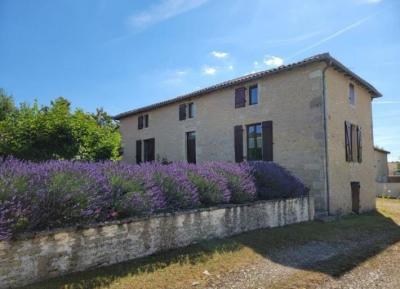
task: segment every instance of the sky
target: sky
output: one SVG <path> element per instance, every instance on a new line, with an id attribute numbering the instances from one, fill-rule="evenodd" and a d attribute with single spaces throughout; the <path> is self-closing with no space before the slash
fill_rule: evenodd
<path id="1" fill-rule="evenodd" d="M 279 1 L 257 0 L 117 0 L 0 0 L 0 86 L 13 95 L 17 103 L 38 100 L 40 104 L 49 104 L 52 99 L 62 96 L 70 100 L 74 106 L 90 112 L 101 106 L 112 115 L 167 99 L 252 72 L 271 68 L 300 60 L 319 53 L 328 52 L 356 73 L 374 85 L 385 97 L 373 100 L 374 141 L 376 145 L 390 151 L 389 160 L 400 160 L 400 92 L 397 88 L 400 83 L 400 0 L 337 0 L 331 1 L 307 0 Z"/>

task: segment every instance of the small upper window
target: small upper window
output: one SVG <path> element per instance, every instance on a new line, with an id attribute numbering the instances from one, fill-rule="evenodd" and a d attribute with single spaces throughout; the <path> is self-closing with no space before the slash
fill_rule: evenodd
<path id="1" fill-rule="evenodd" d="M 249 89 L 249 104 L 252 105 L 257 104 L 258 102 L 258 87 L 256 84 L 255 86 L 251 86 Z"/>
<path id="2" fill-rule="evenodd" d="M 355 105 L 355 91 L 354 86 L 351 82 L 349 85 L 349 102 L 351 105 Z"/>
<path id="3" fill-rule="evenodd" d="M 195 106 L 193 102 L 191 103 L 189 103 L 188 106 L 188 117 L 190 118 L 194 118 L 196 113 Z"/>
<path id="4" fill-rule="evenodd" d="M 147 114 L 145 115 L 140 115 L 138 118 L 138 129 L 140 129 L 147 128 L 149 124 L 149 115 Z"/>

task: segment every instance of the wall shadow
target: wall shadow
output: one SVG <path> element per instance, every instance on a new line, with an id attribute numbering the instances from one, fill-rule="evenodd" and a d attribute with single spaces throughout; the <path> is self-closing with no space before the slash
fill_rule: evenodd
<path id="1" fill-rule="evenodd" d="M 147 257 L 80 273 L 75 273 L 43 282 L 24 287 L 22 288 L 48 288 L 91 289 L 110 285 L 121 277 L 137 275 L 142 272 L 154 272 L 175 264 L 193 264 L 204 263 L 216 253 L 233 252 L 245 247 L 249 247 L 261 256 L 279 264 L 290 267 L 324 273 L 337 278 L 356 267 L 361 263 L 374 256 L 400 240 L 400 226 L 391 219 L 386 217 L 379 213 L 375 212 L 356 216 L 348 216 L 336 221 L 328 223 L 322 223 L 317 221 L 291 225 L 279 228 L 258 230 L 242 234 L 226 239 L 206 241 L 180 249 L 173 250 Z"/>

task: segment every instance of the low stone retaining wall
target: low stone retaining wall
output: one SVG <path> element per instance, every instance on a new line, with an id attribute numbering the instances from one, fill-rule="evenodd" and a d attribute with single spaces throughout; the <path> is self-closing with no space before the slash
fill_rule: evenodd
<path id="1" fill-rule="evenodd" d="M 161 251 L 185 246 L 205 239 L 225 237 L 256 229 L 281 226 L 289 224 L 312 220 L 314 216 L 314 207 L 312 198 L 305 197 L 285 200 L 260 201 L 248 204 L 236 205 L 231 205 L 156 215 L 145 218 L 138 218 L 99 224 L 93 227 L 81 228 L 69 228 L 21 236 L 16 240 L 0 242 L 0 288 L 9 288 L 23 285 L 64 274 L 112 264 L 145 256 Z"/>
<path id="2" fill-rule="evenodd" d="M 385 197 L 400 198 L 400 183 L 390 182 L 386 183 L 376 183 L 377 185 L 377 196 L 381 197 Z"/>

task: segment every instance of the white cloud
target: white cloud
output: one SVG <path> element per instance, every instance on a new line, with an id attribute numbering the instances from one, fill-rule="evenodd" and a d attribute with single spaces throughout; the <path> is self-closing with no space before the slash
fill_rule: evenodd
<path id="1" fill-rule="evenodd" d="M 209 0 L 162 0 L 157 4 L 150 6 L 147 10 L 134 14 L 128 18 L 129 23 L 133 26 L 137 28 L 143 28 L 155 24 L 191 10 L 199 7 L 207 2 Z"/>
<path id="2" fill-rule="evenodd" d="M 384 0 L 356 0 L 357 3 L 362 4 L 377 4 L 383 1 Z"/>
<path id="3" fill-rule="evenodd" d="M 263 60 L 264 64 L 270 67 L 277 67 L 283 65 L 284 60 L 282 58 L 275 56 L 270 55 L 266 55 Z"/>
<path id="4" fill-rule="evenodd" d="M 400 104 L 400 101 L 374 101 L 373 104 Z"/>
<path id="5" fill-rule="evenodd" d="M 216 74 L 217 70 L 217 68 L 209 66 L 204 66 L 203 69 L 203 73 L 207 75 L 212 75 Z"/>
<path id="6" fill-rule="evenodd" d="M 377 14 L 373 14 L 373 15 L 368 16 L 357 21 L 339 30 L 328 36 L 305 48 L 300 50 L 288 57 L 286 58 L 289 59 L 303 53 L 316 47 L 319 46 L 324 43 L 337 37 L 346 32 L 355 28 L 359 26 L 368 20 L 372 17 L 376 15 Z"/>
<path id="7" fill-rule="evenodd" d="M 228 57 L 229 54 L 226 52 L 216 51 L 212 51 L 211 53 L 214 57 L 219 58 L 224 58 Z"/>
<path id="8" fill-rule="evenodd" d="M 232 65 L 230 65 L 226 68 L 228 68 L 228 70 L 234 70 L 234 66 Z"/>

